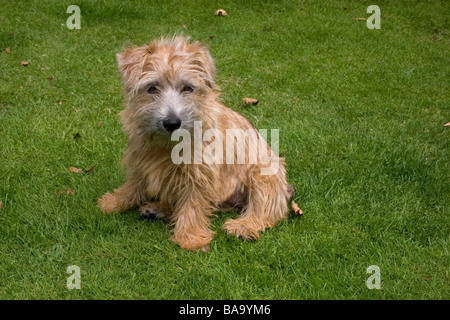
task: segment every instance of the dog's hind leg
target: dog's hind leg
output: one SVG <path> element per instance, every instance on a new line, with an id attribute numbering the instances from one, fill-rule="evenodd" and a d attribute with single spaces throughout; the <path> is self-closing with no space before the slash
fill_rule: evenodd
<path id="1" fill-rule="evenodd" d="M 119 188 L 115 189 L 113 193 L 108 192 L 98 199 L 98 203 L 103 212 L 108 214 L 111 213 L 119 213 L 141 205 L 146 201 L 145 190 L 141 185 L 140 180 L 133 178 L 133 176 L 129 174 L 127 181 Z"/>
<path id="2" fill-rule="evenodd" d="M 276 225 L 278 221 L 287 218 L 289 211 L 287 204 L 287 200 L 290 196 L 289 186 L 284 177 L 284 172 L 271 176 L 258 175 L 253 177 L 249 191 L 249 196 L 248 203 L 239 218 L 235 219 L 230 219 L 226 221 L 223 227 L 228 234 L 235 235 L 240 238 L 252 240 L 259 238 L 259 232 Z"/>
<path id="3" fill-rule="evenodd" d="M 139 208 L 139 213 L 141 218 L 144 219 L 152 219 L 165 218 L 167 217 L 169 213 L 167 209 L 162 207 L 160 203 L 155 201 L 156 202 L 149 202 L 140 207 Z"/>

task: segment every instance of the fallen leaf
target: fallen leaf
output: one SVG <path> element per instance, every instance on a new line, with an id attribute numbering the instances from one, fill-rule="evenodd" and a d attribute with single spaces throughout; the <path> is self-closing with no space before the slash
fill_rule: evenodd
<path id="1" fill-rule="evenodd" d="M 352 18 L 352 20 L 368 20 L 366 18 L 362 17 L 358 18 Z"/>
<path id="2" fill-rule="evenodd" d="M 88 173 L 92 171 L 95 167 L 96 166 L 91 166 L 89 169 L 84 171 L 86 173 Z"/>
<path id="3" fill-rule="evenodd" d="M 98 122 L 98 125 L 96 126 L 101 127 L 102 125 L 102 121 Z"/>
<path id="4" fill-rule="evenodd" d="M 14 37 L 17 35 L 13 32 L 8 34 L 6 35 L 8 36 Z"/>
<path id="5" fill-rule="evenodd" d="M 71 167 L 70 166 L 69 171 L 76 173 L 78 173 L 82 172 L 82 169 L 80 169 L 75 167 Z"/>
<path id="6" fill-rule="evenodd" d="M 450 126 L 450 122 L 447 123 L 443 126 L 448 127 Z"/>
<path id="7" fill-rule="evenodd" d="M 29 65 L 28 61 L 24 61 L 20 63 L 22 64 L 21 65 L 25 67 L 27 67 Z"/>
<path id="8" fill-rule="evenodd" d="M 2 202 L 0 200 L 0 211 L 2 208 Z"/>
<path id="9" fill-rule="evenodd" d="M 74 191 L 70 188 L 69 189 L 65 191 L 63 190 L 58 190 L 56 193 L 57 196 L 59 196 L 63 194 L 69 194 L 74 195 Z"/>
<path id="10" fill-rule="evenodd" d="M 214 35 L 209 35 L 209 38 L 212 39 L 214 38 Z"/>
<path id="11" fill-rule="evenodd" d="M 226 11 L 222 9 L 218 9 L 215 13 L 216 16 L 225 16 L 227 15 Z"/>
<path id="12" fill-rule="evenodd" d="M 256 105 L 258 104 L 258 100 L 251 98 L 244 98 L 242 101 L 243 103 L 248 104 Z"/>
<path id="13" fill-rule="evenodd" d="M 5 49 L 6 53 L 11 53 L 11 49 L 9 47 Z"/>
<path id="14" fill-rule="evenodd" d="M 48 76 L 48 80 L 53 80 L 53 76 L 49 75 L 51 76 Z"/>
<path id="15" fill-rule="evenodd" d="M 300 216 L 304 214 L 303 212 L 293 200 L 291 203 L 291 207 L 295 214 Z"/>
<path id="16" fill-rule="evenodd" d="M 300 6 L 300 10 L 304 10 L 304 9 L 303 5 L 301 8 Z"/>
<path id="17" fill-rule="evenodd" d="M 183 25 L 183 28 L 187 30 L 187 29 L 186 25 Z"/>

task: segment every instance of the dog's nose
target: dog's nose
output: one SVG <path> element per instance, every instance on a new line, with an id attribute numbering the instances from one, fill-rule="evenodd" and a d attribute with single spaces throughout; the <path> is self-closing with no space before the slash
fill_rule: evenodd
<path id="1" fill-rule="evenodd" d="M 181 120 L 177 118 L 170 118 L 165 120 L 164 119 L 163 124 L 164 128 L 169 132 L 172 132 L 181 127 Z"/>

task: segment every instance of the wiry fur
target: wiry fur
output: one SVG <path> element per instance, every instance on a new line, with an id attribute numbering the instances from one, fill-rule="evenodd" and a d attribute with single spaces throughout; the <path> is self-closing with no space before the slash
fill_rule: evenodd
<path id="1" fill-rule="evenodd" d="M 126 93 L 126 108 L 119 114 L 130 139 L 122 163 L 128 167 L 127 180 L 123 186 L 101 197 L 98 202 L 105 213 L 118 212 L 139 206 L 142 216 L 166 217 L 173 225 L 173 240 L 187 250 L 207 249 L 215 233 L 210 228 L 210 215 L 215 211 L 230 209 L 234 206 L 242 211 L 239 218 L 226 220 L 224 227 L 228 233 L 246 239 L 258 239 L 260 231 L 273 226 L 280 220 L 286 218 L 288 213 L 287 200 L 291 197 L 283 160 L 275 155 L 267 144 L 262 140 L 270 159 L 280 161 L 278 172 L 273 175 L 261 175 L 261 168 L 269 166 L 259 163 L 249 165 L 248 154 L 257 150 L 248 150 L 250 144 L 246 141 L 245 150 L 237 150 L 235 156 L 240 152 L 246 152 L 246 164 L 174 164 L 171 158 L 171 150 L 174 144 L 160 124 L 160 120 L 170 112 L 177 113 L 182 121 L 181 128 L 192 130 L 193 121 L 202 121 L 203 131 L 212 128 L 219 129 L 225 138 L 225 129 L 239 128 L 245 131 L 254 128 L 247 119 L 218 102 L 214 81 L 215 69 L 213 61 L 207 49 L 198 42 L 191 43 L 183 37 L 155 40 L 147 46 L 130 48 L 117 56 L 118 64 Z M 152 99 L 146 89 L 152 81 L 168 89 Z M 187 82 L 196 87 L 192 93 L 177 96 L 180 86 Z M 258 132 L 256 140 L 263 139 Z M 204 141 L 203 148 L 208 144 Z"/>

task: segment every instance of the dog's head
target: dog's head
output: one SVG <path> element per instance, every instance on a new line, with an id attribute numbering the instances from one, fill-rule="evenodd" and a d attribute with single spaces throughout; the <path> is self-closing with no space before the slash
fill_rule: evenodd
<path id="1" fill-rule="evenodd" d="M 201 44 L 197 42 L 191 43 L 185 38 L 179 36 L 171 38 L 163 38 L 152 42 L 147 46 L 130 48 L 117 55 L 118 66 L 127 96 L 127 121 L 139 134 L 152 135 L 169 135 L 178 128 L 192 130 L 195 120 L 201 119 L 202 107 L 208 96 L 213 92 L 214 86 L 215 67 L 212 59 L 207 49 Z"/>

